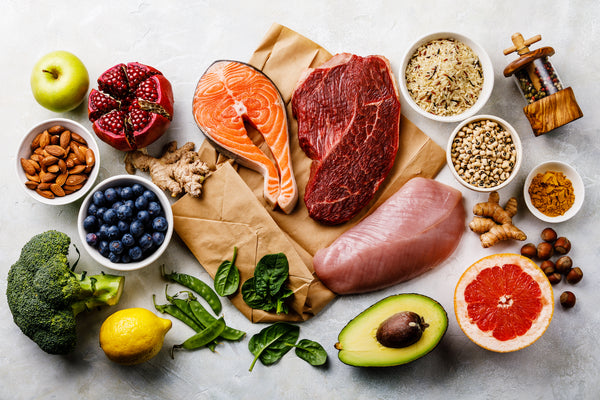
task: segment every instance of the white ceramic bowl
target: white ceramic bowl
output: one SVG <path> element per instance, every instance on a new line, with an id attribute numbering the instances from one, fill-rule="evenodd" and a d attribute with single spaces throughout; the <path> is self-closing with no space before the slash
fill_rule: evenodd
<path id="1" fill-rule="evenodd" d="M 83 197 L 93 186 L 98 175 L 100 167 L 100 154 L 98 146 L 94 136 L 82 125 L 75 121 L 62 118 L 55 118 L 41 122 L 32 127 L 29 131 L 22 139 L 19 145 L 16 158 L 16 172 L 20 185 L 27 194 L 36 200 L 42 203 L 52 205 L 65 205 L 76 201 Z M 55 125 L 61 125 L 69 130 L 78 134 L 85 139 L 89 148 L 94 152 L 95 160 L 95 165 L 90 174 L 86 182 L 82 188 L 70 194 L 60 197 L 56 197 L 50 199 L 40 195 L 34 190 L 28 189 L 24 183 L 28 181 L 21 165 L 20 158 L 28 159 L 32 154 L 30 146 L 33 140 L 38 134 Z"/>
<path id="2" fill-rule="evenodd" d="M 531 213 L 539 219 L 546 222 L 553 223 L 558 223 L 563 222 L 573 217 L 579 211 L 582 206 L 584 201 L 585 193 L 583 182 L 577 171 L 571 165 L 558 161 L 547 161 L 535 167 L 529 174 L 526 179 L 523 190 L 526 204 Z M 552 217 L 545 215 L 532 205 L 528 190 L 534 177 L 539 173 L 544 173 L 548 171 L 562 172 L 572 183 L 575 195 L 574 205 L 561 216 Z"/>
<path id="3" fill-rule="evenodd" d="M 415 41 L 405 52 L 398 74 L 400 90 L 406 103 L 419 114 L 432 120 L 443 122 L 459 122 L 479 112 L 491 95 L 494 83 L 494 75 L 492 63 L 488 55 L 480 45 L 471 39 L 461 34 L 450 32 L 436 32 L 424 36 Z M 472 49 L 477 55 L 483 70 L 484 80 L 482 90 L 475 104 L 467 110 L 460 114 L 449 116 L 441 116 L 430 113 L 421 108 L 412 98 L 407 88 L 405 76 L 406 67 L 408 63 L 418 47 L 431 41 L 437 39 L 448 39 L 451 38 L 462 42 Z"/>
<path id="4" fill-rule="evenodd" d="M 446 151 L 446 160 L 452 174 L 458 182 L 469 189 L 480 192 L 489 192 L 501 189 L 509 184 L 516 176 L 520 168 L 522 160 L 522 148 L 520 138 L 515 129 L 506 121 L 498 117 L 490 115 L 478 115 L 467 119 L 459 124 L 451 134 L 448 141 Z M 486 188 L 473 185 L 467 182 L 459 175 L 454 166 L 452 159 L 452 144 L 458 133 L 466 126 L 473 122 L 479 121 L 482 120 L 490 120 L 497 123 L 499 125 L 510 134 L 516 150 L 516 159 L 512 170 L 508 178 L 496 186 Z"/>
<path id="5" fill-rule="evenodd" d="M 171 239 L 173 231 L 173 214 L 169 200 L 165 193 L 153 183 L 147 179 L 133 175 L 117 175 L 100 182 L 88 195 L 84 200 L 79 211 L 77 224 L 80 239 L 84 247 L 94 260 L 106 267 L 114 270 L 125 271 L 130 271 L 143 268 L 153 263 L 160 257 L 167 247 Z M 93 201 L 93 194 L 97 191 L 103 191 L 111 187 L 126 186 L 130 186 L 136 183 L 138 183 L 155 193 L 164 212 L 168 225 L 164 241 L 155 251 L 146 258 L 136 262 L 122 263 L 114 263 L 104 256 L 95 248 L 89 245 L 86 240 L 86 232 L 83 225 L 83 221 L 87 216 L 88 207 Z"/>

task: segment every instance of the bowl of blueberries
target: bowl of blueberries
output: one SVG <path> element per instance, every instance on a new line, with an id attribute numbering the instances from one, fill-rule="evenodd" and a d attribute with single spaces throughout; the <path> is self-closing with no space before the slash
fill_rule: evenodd
<path id="1" fill-rule="evenodd" d="M 173 230 L 173 215 L 169 201 L 164 192 L 154 184 L 146 179 L 133 175 L 118 175 L 107 179 L 98 184 L 88 195 L 82 203 L 78 217 L 78 229 L 80 238 L 89 254 L 98 262 L 104 266 L 115 270 L 128 271 L 139 269 L 149 265 L 158 259 L 169 243 Z"/>

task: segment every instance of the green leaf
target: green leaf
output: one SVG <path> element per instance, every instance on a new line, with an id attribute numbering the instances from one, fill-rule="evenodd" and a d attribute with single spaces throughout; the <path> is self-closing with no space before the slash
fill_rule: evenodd
<path id="1" fill-rule="evenodd" d="M 289 266 L 287 258 L 284 253 L 278 253 L 276 254 L 270 254 L 263 256 L 256 266 L 254 276 L 256 280 L 255 283 L 255 288 L 258 293 L 265 297 L 268 295 L 271 296 L 275 296 L 283 286 L 288 278 L 289 272 Z"/>
<path id="2" fill-rule="evenodd" d="M 265 365 L 270 365 L 276 362 L 284 356 L 295 344 L 299 337 L 299 327 L 285 322 L 278 322 L 265 328 L 255 335 L 250 338 L 248 346 L 249 350 L 255 357 L 249 369 L 251 372 L 257 360 L 259 360 Z"/>
<path id="3" fill-rule="evenodd" d="M 322 346 L 318 343 L 307 339 L 304 339 L 299 342 L 296 345 L 295 351 L 296 355 L 306 361 L 310 364 L 314 366 L 319 366 L 325 364 L 327 360 L 327 353 Z"/>
<path id="4" fill-rule="evenodd" d="M 250 308 L 257 309 L 262 309 L 265 299 L 257 293 L 255 289 L 254 282 L 255 278 L 253 277 L 245 281 L 242 285 L 241 291 L 243 299 Z"/>
<path id="5" fill-rule="evenodd" d="M 240 274 L 238 269 L 235 265 L 235 262 L 237 255 L 238 248 L 234 246 L 234 250 L 232 260 L 223 261 L 216 272 L 214 280 L 214 290 L 221 296 L 228 296 L 234 294 L 238 289 L 240 281 Z"/>

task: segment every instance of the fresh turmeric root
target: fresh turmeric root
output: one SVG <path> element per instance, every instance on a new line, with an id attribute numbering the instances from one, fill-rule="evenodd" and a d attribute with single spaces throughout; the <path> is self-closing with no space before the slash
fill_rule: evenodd
<path id="1" fill-rule="evenodd" d="M 480 234 L 481 245 L 485 248 L 490 247 L 503 240 L 513 239 L 518 240 L 526 240 L 527 236 L 522 231 L 512 224 L 512 218 L 517 212 L 517 201 L 515 197 L 509 199 L 504 208 L 499 205 L 499 194 L 495 191 L 490 193 L 489 197 L 487 202 L 476 204 L 473 209 L 475 216 L 469 224 L 470 229 L 474 232 Z"/>
<path id="2" fill-rule="evenodd" d="M 162 155 L 158 158 L 153 157 L 140 150 L 128 152 L 125 158 L 125 167 L 128 173 L 134 174 L 137 169 L 144 171 L 148 171 L 153 182 L 163 190 L 169 190 L 172 196 L 176 197 L 185 192 L 194 197 L 200 197 L 202 190 L 202 185 L 205 179 L 211 174 L 207 164 L 199 159 L 198 153 L 194 151 L 194 143 L 189 142 L 178 149 L 176 140 L 166 144 L 163 150 Z"/>

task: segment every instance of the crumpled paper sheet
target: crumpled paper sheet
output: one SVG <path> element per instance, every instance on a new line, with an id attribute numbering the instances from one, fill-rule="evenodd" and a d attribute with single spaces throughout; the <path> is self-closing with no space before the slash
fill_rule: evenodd
<path id="1" fill-rule="evenodd" d="M 239 292 L 230 297 L 233 304 L 252 322 L 303 321 L 315 315 L 335 298 L 335 294 L 326 288 L 315 275 L 311 259 L 319 248 L 326 247 L 342 233 L 357 223 L 393 194 L 408 180 L 417 176 L 433 178 L 445 164 L 445 151 L 407 119 L 401 117 L 399 150 L 393 169 L 371 203 L 358 215 L 346 224 L 333 227 L 323 225 L 311 219 L 303 202 L 304 190 L 309 177 L 311 161 L 298 146 L 297 124 L 292 114 L 290 101 L 297 79 L 305 68 L 315 68 L 333 56 L 316 43 L 282 25 L 274 24 L 254 53 L 249 62 L 272 79 L 280 91 L 287 106 L 293 167 L 299 190 L 299 201 L 294 211 L 287 215 L 278 210 L 271 210 L 263 198 L 263 177 L 251 170 L 223 160 L 206 140 L 200 148 L 201 158 L 217 170 L 205 181 L 202 198 L 183 197 L 173 205 L 174 229 L 213 279 L 220 263 L 231 258 L 234 245 L 239 249 L 236 264 L 240 271 L 242 283 L 253 275 L 254 268 L 263 255 L 282 252 L 287 256 L 290 266 L 290 277 L 288 287 L 294 291 L 290 314 L 276 314 L 252 309 L 245 304 Z M 268 155 L 268 150 L 259 133 L 249 128 L 249 134 Z"/>

